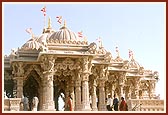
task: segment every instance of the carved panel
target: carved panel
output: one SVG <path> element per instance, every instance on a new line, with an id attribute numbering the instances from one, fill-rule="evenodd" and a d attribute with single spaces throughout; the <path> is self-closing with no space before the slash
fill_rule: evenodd
<path id="1" fill-rule="evenodd" d="M 44 72 L 54 72 L 55 70 L 54 71 L 55 59 L 57 58 L 52 55 L 43 55 L 42 57 L 41 55 L 41 59 L 42 63 L 41 61 L 41 66 L 44 70 Z"/>
<path id="2" fill-rule="evenodd" d="M 63 62 L 59 63 L 56 63 L 55 66 L 56 71 L 57 70 L 61 69 L 59 70 L 67 70 L 65 69 L 74 70 L 78 70 L 81 68 L 80 64 L 81 66 L 80 60 L 76 60 L 76 62 L 74 61 L 70 58 L 66 58 Z"/>
<path id="3" fill-rule="evenodd" d="M 18 77 L 19 75 L 20 77 L 23 76 L 24 72 L 24 67 L 23 62 L 13 62 L 12 65 L 13 70 L 12 73 L 13 74 Z"/>
<path id="4" fill-rule="evenodd" d="M 29 65 L 31 66 L 27 66 L 27 69 L 24 75 L 25 79 L 24 77 L 25 80 L 28 75 L 29 75 L 31 71 L 35 70 L 40 77 L 43 78 L 43 75 L 41 71 L 42 71 L 40 67 L 38 66 L 40 65 Z"/>
<path id="5" fill-rule="evenodd" d="M 95 54 L 96 53 L 96 49 L 97 47 L 96 43 L 92 42 L 94 43 L 91 43 L 88 47 L 88 52 L 91 54 Z"/>
<path id="6" fill-rule="evenodd" d="M 99 79 L 102 79 L 107 80 L 108 78 L 108 73 L 109 75 L 108 70 L 108 66 L 104 65 L 101 65 L 100 68 L 100 72 Z"/>

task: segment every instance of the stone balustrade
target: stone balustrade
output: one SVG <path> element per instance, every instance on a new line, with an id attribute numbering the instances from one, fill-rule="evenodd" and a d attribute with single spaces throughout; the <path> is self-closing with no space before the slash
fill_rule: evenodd
<path id="1" fill-rule="evenodd" d="M 164 111 L 164 100 L 149 99 L 143 100 L 145 99 L 129 99 L 128 101 L 127 99 L 128 109 L 130 111 Z"/>
<path id="2" fill-rule="evenodd" d="M 19 111 L 20 107 L 21 98 L 7 98 L 9 99 L 4 99 L 4 111 Z"/>

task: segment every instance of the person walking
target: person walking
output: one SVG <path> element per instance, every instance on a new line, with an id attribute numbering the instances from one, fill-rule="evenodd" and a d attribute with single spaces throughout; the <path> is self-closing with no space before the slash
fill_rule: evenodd
<path id="1" fill-rule="evenodd" d="M 69 94 L 67 102 L 67 106 L 65 107 L 65 111 L 72 111 L 72 98 Z"/>
<path id="2" fill-rule="evenodd" d="M 108 95 L 106 106 L 108 111 L 112 111 L 112 100 L 111 95 Z"/>
<path id="3" fill-rule="evenodd" d="M 23 99 L 23 101 L 24 111 L 28 111 L 29 109 L 29 101 L 27 97 L 27 95 L 25 95 Z"/>
<path id="4" fill-rule="evenodd" d="M 119 108 L 120 111 L 128 111 L 128 106 L 125 100 L 124 101 L 124 97 L 121 97 L 121 102 Z"/>
<path id="5" fill-rule="evenodd" d="M 113 103 L 114 111 L 118 111 L 118 105 L 119 101 L 115 94 L 114 95 Z"/>
<path id="6" fill-rule="evenodd" d="M 36 97 L 33 97 L 33 101 L 32 102 L 33 106 L 32 111 L 37 111 L 38 105 L 39 102 L 38 97 L 34 96 Z"/>

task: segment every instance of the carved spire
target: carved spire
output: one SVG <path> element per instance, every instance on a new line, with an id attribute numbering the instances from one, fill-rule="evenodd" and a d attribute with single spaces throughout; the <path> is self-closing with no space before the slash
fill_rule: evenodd
<path id="1" fill-rule="evenodd" d="M 62 27 L 66 27 L 66 20 L 64 20 L 64 26 Z"/>
<path id="2" fill-rule="evenodd" d="M 51 18 L 49 16 L 48 21 L 48 28 L 49 28 L 53 27 L 51 25 Z"/>

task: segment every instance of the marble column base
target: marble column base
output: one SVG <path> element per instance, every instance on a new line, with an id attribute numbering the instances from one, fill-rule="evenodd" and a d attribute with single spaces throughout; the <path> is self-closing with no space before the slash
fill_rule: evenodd
<path id="1" fill-rule="evenodd" d="M 54 101 L 51 101 L 45 104 L 43 104 L 43 111 L 56 111 L 54 103 Z"/>
<path id="2" fill-rule="evenodd" d="M 106 104 L 101 104 L 103 105 L 99 105 L 98 110 L 101 111 L 107 111 Z"/>
<path id="3" fill-rule="evenodd" d="M 90 105 L 84 105 L 83 107 L 82 105 L 81 111 L 91 111 Z"/>

